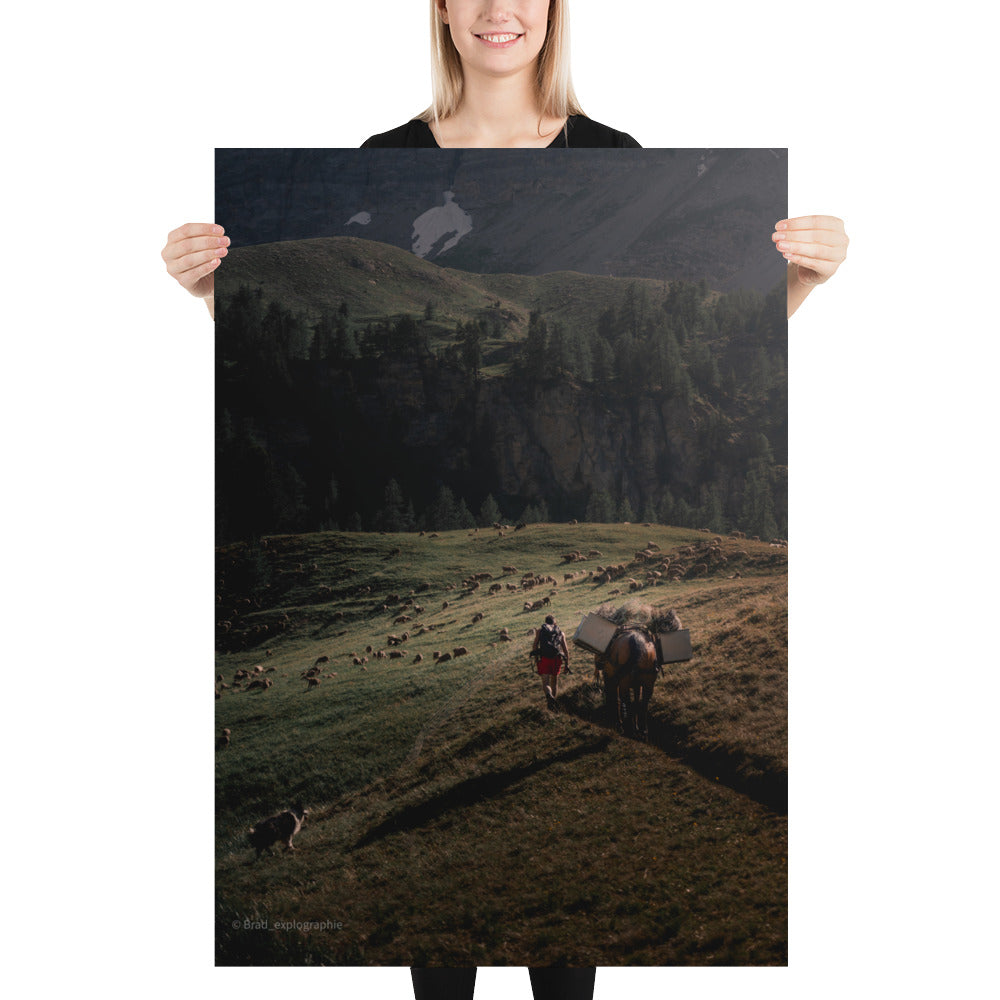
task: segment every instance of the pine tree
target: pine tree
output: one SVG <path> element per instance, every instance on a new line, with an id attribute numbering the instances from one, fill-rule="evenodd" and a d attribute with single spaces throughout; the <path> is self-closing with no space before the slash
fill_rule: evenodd
<path id="1" fill-rule="evenodd" d="M 456 529 L 463 529 L 474 528 L 476 524 L 475 520 L 463 498 L 458 498 L 453 507 L 453 522 L 452 527 Z"/>
<path id="2" fill-rule="evenodd" d="M 539 311 L 534 310 L 530 313 L 529 325 L 524 352 L 525 363 L 529 377 L 541 379 L 545 377 L 547 366 L 547 359 L 548 337 L 547 326 Z"/>
<path id="3" fill-rule="evenodd" d="M 456 505 L 454 495 L 450 488 L 442 484 L 435 499 L 426 511 L 427 526 L 431 530 L 439 531 L 446 530 L 451 530 L 456 527 Z"/>
<path id="4" fill-rule="evenodd" d="M 400 487 L 395 479 L 391 477 L 384 491 L 383 505 L 376 515 L 375 520 L 376 529 L 389 532 L 399 532 L 405 530 L 405 520 L 406 502 Z"/>
<path id="5" fill-rule="evenodd" d="M 588 522 L 597 523 L 612 523 L 615 519 L 615 506 L 611 498 L 605 490 L 594 490 L 588 502 L 585 517 Z"/>
<path id="6" fill-rule="evenodd" d="M 502 514 L 498 505 L 492 495 L 488 495 L 481 505 L 479 515 L 478 522 L 480 526 L 487 527 L 502 521 Z"/>

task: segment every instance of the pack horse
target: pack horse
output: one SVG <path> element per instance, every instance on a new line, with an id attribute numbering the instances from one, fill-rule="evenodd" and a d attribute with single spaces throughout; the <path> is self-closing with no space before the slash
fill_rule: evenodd
<path id="1" fill-rule="evenodd" d="M 647 712 L 656 678 L 660 668 L 655 639 L 651 633 L 641 626 L 626 626 L 618 630 L 605 652 L 595 654 L 595 670 L 603 673 L 605 700 L 608 724 L 616 727 L 618 731 L 644 740 L 648 739 Z"/>

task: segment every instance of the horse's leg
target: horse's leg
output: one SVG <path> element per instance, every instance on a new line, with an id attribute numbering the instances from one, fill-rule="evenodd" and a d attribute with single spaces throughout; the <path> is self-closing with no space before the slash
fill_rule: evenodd
<path id="1" fill-rule="evenodd" d="M 641 688 L 637 685 L 636 692 L 636 696 L 638 704 L 637 715 L 637 727 L 639 738 L 644 741 L 648 740 L 648 705 L 651 698 L 653 682 L 645 679 L 641 683 Z"/>
<path id="2" fill-rule="evenodd" d="M 619 708 L 619 731 L 626 735 L 631 735 L 633 720 L 633 714 L 630 702 L 630 688 L 627 682 L 620 684 L 617 691 Z"/>

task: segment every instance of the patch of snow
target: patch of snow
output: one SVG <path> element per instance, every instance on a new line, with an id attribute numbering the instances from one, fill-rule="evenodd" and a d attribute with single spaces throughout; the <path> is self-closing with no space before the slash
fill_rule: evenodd
<path id="1" fill-rule="evenodd" d="M 423 259 L 444 237 L 451 237 L 440 247 L 439 254 L 452 248 L 473 229 L 471 216 L 455 202 L 453 192 L 447 191 L 443 194 L 444 204 L 426 211 L 413 222 L 412 244 L 411 248 L 413 253 Z"/>
<path id="2" fill-rule="evenodd" d="M 371 223 L 372 218 L 371 213 L 363 211 L 356 214 L 349 219 L 345 225 L 357 224 L 359 225 L 366 226 Z"/>

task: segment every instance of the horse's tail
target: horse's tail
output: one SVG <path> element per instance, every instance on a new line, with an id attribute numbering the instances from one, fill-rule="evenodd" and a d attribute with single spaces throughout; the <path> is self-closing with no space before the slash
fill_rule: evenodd
<path id="1" fill-rule="evenodd" d="M 637 674 L 643 652 L 643 645 L 639 635 L 635 632 L 628 634 L 629 651 L 628 658 L 624 667 L 624 671 L 628 677 L 630 684 L 634 684 L 637 680 Z"/>

